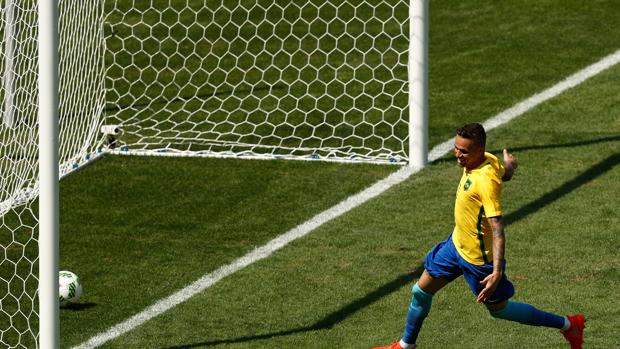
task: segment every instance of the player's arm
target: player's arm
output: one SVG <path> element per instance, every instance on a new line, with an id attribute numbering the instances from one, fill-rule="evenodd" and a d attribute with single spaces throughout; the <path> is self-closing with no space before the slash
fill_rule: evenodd
<path id="1" fill-rule="evenodd" d="M 518 162 L 515 156 L 506 149 L 503 150 L 503 155 L 505 172 L 502 178 L 503 183 L 504 182 L 509 181 L 512 177 L 514 173 L 518 166 Z"/>
<path id="2" fill-rule="evenodd" d="M 481 302 L 486 301 L 494 292 L 501 279 L 503 272 L 503 266 L 505 246 L 504 224 L 503 223 L 500 215 L 495 217 L 490 217 L 489 221 L 493 231 L 493 272 L 480 282 L 485 286 L 478 296 L 476 301 Z"/>
<path id="3" fill-rule="evenodd" d="M 502 265 L 504 260 L 505 250 L 505 243 L 504 226 L 501 216 L 488 218 L 493 230 L 493 264 L 494 268 L 492 272 L 502 274 Z"/>

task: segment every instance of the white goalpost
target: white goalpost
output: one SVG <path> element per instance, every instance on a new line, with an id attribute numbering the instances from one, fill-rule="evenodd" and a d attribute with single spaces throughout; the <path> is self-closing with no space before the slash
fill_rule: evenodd
<path id="1" fill-rule="evenodd" d="M 15 89 L 14 85 L 15 81 L 14 67 L 15 61 L 15 51 L 14 39 L 16 35 L 15 4 L 14 0 L 6 0 L 4 11 L 4 22 L 5 26 L 4 31 L 4 48 L 3 52 L 5 56 L 3 81 L 4 89 L 4 97 L 3 122 L 8 127 L 13 127 L 15 120 L 15 109 L 13 103 L 15 95 Z"/>
<path id="2" fill-rule="evenodd" d="M 409 166 L 418 169 L 425 167 L 428 162 L 428 42 L 428 19 L 429 5 L 427 0 L 418 1 L 411 0 L 409 7 L 410 33 L 409 44 L 409 58 L 408 62 L 409 72 L 409 111 L 410 115 L 409 122 Z"/>
<path id="3" fill-rule="evenodd" d="M 56 0 L 40 2 L 38 10 L 39 24 L 38 51 L 38 80 L 39 102 L 38 110 L 39 130 L 39 269 L 39 285 L 38 289 L 39 305 L 39 347 L 46 349 L 55 349 L 59 347 L 59 282 L 58 278 L 59 266 L 59 178 L 58 155 L 59 151 L 58 132 L 59 125 L 58 72 L 58 4 Z"/>
<path id="4" fill-rule="evenodd" d="M 100 0 L 70 1 L 44 1 L 6 0 L 0 9 L 1 68 L 0 100 L 4 101 L 0 126 L 0 348 L 54 348 L 58 346 L 58 179 L 101 154 L 97 149 L 102 137 L 99 130 L 104 121 L 104 44 L 102 31 L 103 15 L 103 4 Z M 53 40 L 55 31 L 60 33 L 60 39 Z"/>
<path id="5" fill-rule="evenodd" d="M 1 68 L 0 100 L 4 101 L 0 129 L 0 346 L 14 348 L 58 348 L 58 179 L 104 154 L 281 159 L 387 164 L 422 168 L 428 163 L 428 0 L 310 0 L 302 2 L 286 0 L 220 0 L 207 2 L 156 0 L 96 0 L 68 1 L 5 0 L 0 8 Z"/>

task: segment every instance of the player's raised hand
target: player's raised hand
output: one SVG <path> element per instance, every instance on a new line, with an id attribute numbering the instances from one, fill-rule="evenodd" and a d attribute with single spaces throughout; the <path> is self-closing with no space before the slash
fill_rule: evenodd
<path id="1" fill-rule="evenodd" d="M 505 165 L 505 167 L 509 167 L 513 169 L 513 172 L 518 166 L 518 162 L 516 157 L 506 149 L 503 149 L 503 157 Z"/>
<path id="2" fill-rule="evenodd" d="M 502 179 L 503 181 L 507 181 L 511 179 L 514 173 L 514 172 L 518 166 L 518 162 L 516 157 L 506 149 L 503 149 L 503 157 L 504 161 L 505 173 Z"/>

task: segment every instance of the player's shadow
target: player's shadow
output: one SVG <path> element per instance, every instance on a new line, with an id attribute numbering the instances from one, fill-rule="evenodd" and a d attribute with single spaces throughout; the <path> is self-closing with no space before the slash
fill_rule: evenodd
<path id="1" fill-rule="evenodd" d="M 407 285 L 412 283 L 412 281 L 420 277 L 424 269 L 422 265 L 413 271 L 399 276 L 386 284 L 362 297 L 355 300 L 311 325 L 292 329 L 262 334 L 245 336 L 236 338 L 215 340 L 169 347 L 161 349 L 184 349 L 214 346 L 224 344 L 240 343 L 285 336 L 300 333 L 328 329 L 333 327 L 346 319 L 353 314 Z"/>
<path id="2" fill-rule="evenodd" d="M 424 268 L 421 264 L 412 272 L 401 275 L 361 298 L 357 299 L 340 309 L 330 314 L 311 325 L 292 329 L 255 335 L 244 336 L 236 338 L 214 340 L 169 347 L 161 349 L 185 349 L 214 346 L 224 344 L 240 343 L 285 336 L 306 332 L 328 329 L 343 321 L 350 316 L 386 296 L 398 290 L 405 285 L 410 284 L 422 274 Z M 504 222 L 508 224 L 516 222 L 534 213 L 543 207 L 552 203 L 583 185 L 610 171 L 616 166 L 620 164 L 620 153 L 616 153 L 604 159 L 576 177 L 568 181 L 537 199 L 504 216 Z"/>

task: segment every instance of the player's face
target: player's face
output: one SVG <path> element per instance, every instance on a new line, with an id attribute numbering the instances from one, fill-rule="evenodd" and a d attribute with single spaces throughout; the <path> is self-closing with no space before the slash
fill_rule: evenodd
<path id="1" fill-rule="evenodd" d="M 484 148 L 476 145 L 471 139 L 464 138 L 458 135 L 455 138 L 455 145 L 454 149 L 457 160 L 458 165 L 465 168 L 470 169 L 476 168 L 480 164 L 483 159 L 484 155 Z"/>

